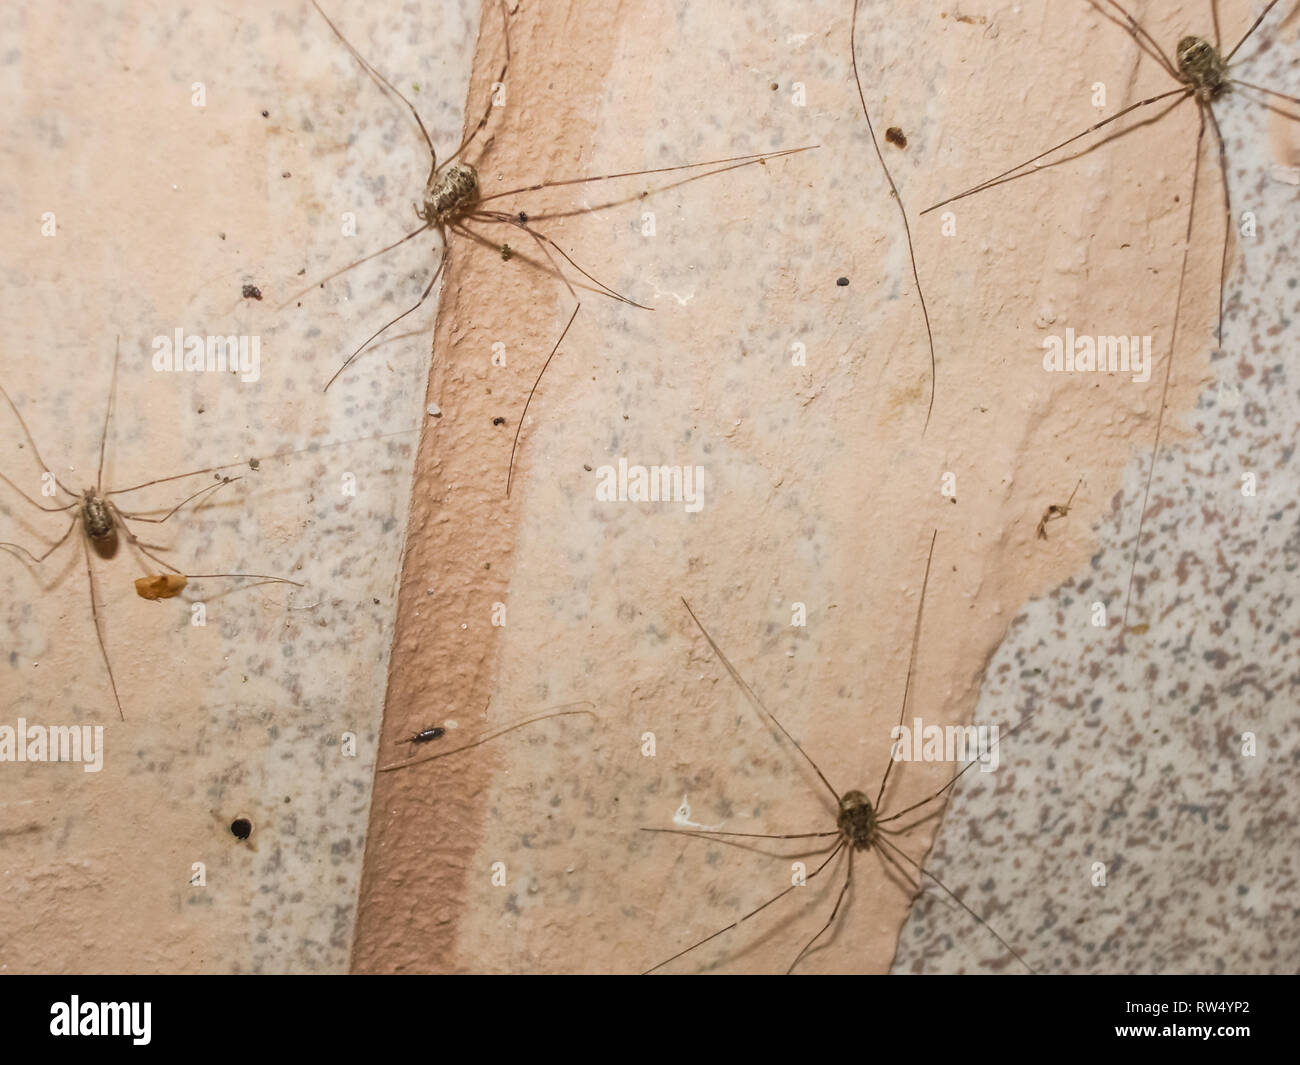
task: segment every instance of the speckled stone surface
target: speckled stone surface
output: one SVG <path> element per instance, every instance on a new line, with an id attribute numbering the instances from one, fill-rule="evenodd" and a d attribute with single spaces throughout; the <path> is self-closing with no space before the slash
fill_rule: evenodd
<path id="1" fill-rule="evenodd" d="M 126 721 L 119 720 L 95 641 L 79 537 L 38 570 L 0 554 L 0 724 L 104 725 L 104 769 L 91 775 L 72 765 L 0 764 L 0 971 L 342 972 L 348 961 L 413 462 L 434 304 L 410 320 L 416 335 L 388 343 L 323 396 L 324 380 L 364 336 L 417 297 L 430 268 L 430 240 L 279 307 L 296 289 L 408 231 L 428 163 L 416 127 L 366 78 L 309 3 L 178 5 L 142 1 L 128 4 L 8 5 L 0 16 L 4 167 L 0 290 L 6 327 L 0 374 L 54 471 L 78 487 L 93 480 L 116 335 L 123 351 L 105 474 L 110 488 L 227 462 L 242 479 L 164 525 L 136 527 L 188 573 L 249 571 L 293 577 L 303 588 L 194 581 L 179 598 L 151 604 L 135 597 L 136 565 L 125 545 L 95 568 L 100 608 Z M 458 136 L 479 5 L 452 3 L 327 4 L 357 42 L 419 99 L 428 126 L 446 140 Z M 260 379 L 247 383 L 223 374 L 154 372 L 151 340 L 181 327 L 186 333 L 259 336 Z M 0 484 L 0 540 L 51 544 L 67 527 L 59 515 L 41 515 Z M 40 474 L 7 406 L 0 404 L 0 470 L 32 495 Z M 117 498 L 141 510 L 169 507 L 206 482 L 203 476 Z M 241 815 L 254 823 L 246 843 L 228 829 Z M 56 216 L 56 236 L 41 236 L 44 213 Z M 345 211 L 355 214 L 355 236 L 344 236 Z M 189 624 L 201 600 L 207 625 Z M 207 883 L 190 883 L 200 862 Z"/>
<path id="2" fill-rule="evenodd" d="M 1184 432 L 1161 447 L 1138 564 L 1130 622 L 1150 629 L 1117 641 L 1147 458 L 1134 460 L 1109 511 L 1096 522 L 1097 553 L 1062 586 L 1023 608 L 990 663 L 974 719 L 1006 726 L 1032 714 L 1029 724 L 1002 743 L 1003 766 L 992 777 L 970 772 L 956 789 L 926 868 L 991 924 L 1036 970 L 1045 973 L 1294 973 L 1300 964 L 1300 935 L 1294 918 L 1300 833 L 1296 812 L 1299 613 L 1294 596 L 1300 537 L 1295 446 L 1300 413 L 1295 364 L 1300 345 L 1300 208 L 1293 169 L 1300 140 L 1294 126 L 1236 95 L 1214 105 L 1227 140 L 1234 213 L 1253 212 L 1259 236 L 1237 240 L 1228 276 L 1223 345 L 1194 411 L 1174 420 Z M 993 939 L 930 884 L 902 932 L 893 972 L 999 972 L 1019 969 Z M 1296 17 L 1283 4 L 1241 54 L 1239 77 L 1295 95 L 1300 92 Z M 1216 160 L 1207 159 L 1201 195 L 1220 209 L 1198 213 L 1195 253 L 1217 265 L 1222 213 Z M 1181 338 L 1175 375 L 1214 343 L 1212 332 L 1200 328 Z M 1109 629 L 1092 626 L 1093 603 L 1106 603 Z M 1236 11 L 1223 28 L 1235 40 L 1245 29 Z M 1242 493 L 1246 476 L 1255 479 L 1255 495 Z"/>

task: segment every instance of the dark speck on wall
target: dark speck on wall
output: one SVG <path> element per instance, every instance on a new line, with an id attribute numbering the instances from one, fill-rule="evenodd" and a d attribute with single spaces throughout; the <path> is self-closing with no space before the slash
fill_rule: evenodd
<path id="1" fill-rule="evenodd" d="M 843 276 L 838 278 L 836 282 L 837 286 L 842 287 L 847 287 L 850 283 L 848 277 Z"/>
<path id="2" fill-rule="evenodd" d="M 262 294 L 259 287 L 249 284 L 242 286 L 242 296 L 246 299 L 262 300 Z"/>

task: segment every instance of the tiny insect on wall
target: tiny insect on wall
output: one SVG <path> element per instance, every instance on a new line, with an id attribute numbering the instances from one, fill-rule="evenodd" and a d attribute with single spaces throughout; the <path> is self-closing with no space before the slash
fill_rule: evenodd
<path id="1" fill-rule="evenodd" d="M 579 715 L 595 717 L 591 702 L 583 701 L 564 705 L 560 708 L 525 718 L 506 725 L 493 728 L 449 749 L 440 749 L 381 766 L 376 772 L 391 772 L 446 757 L 471 749 L 535 723 L 551 719 Z M 424 728 L 401 741 L 410 745 L 422 747 L 444 738 L 449 730 L 449 726 L 432 726 Z"/>

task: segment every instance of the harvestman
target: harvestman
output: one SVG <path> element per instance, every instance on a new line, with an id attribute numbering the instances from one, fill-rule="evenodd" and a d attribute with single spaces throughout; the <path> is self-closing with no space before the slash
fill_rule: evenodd
<path id="1" fill-rule="evenodd" d="M 96 484 L 78 493 L 50 474 L 54 487 L 74 500 L 61 506 L 45 506 L 27 494 L 1 472 L 0 479 L 38 510 L 50 513 L 74 512 L 67 529 L 57 542 L 38 555 L 15 543 L 0 542 L 1 547 L 40 566 L 81 527 L 82 531 L 92 616 L 99 646 L 121 720 L 125 717 L 107 652 L 96 601 L 92 552 L 106 559 L 116 556 L 119 528 L 134 550 L 148 557 L 168 572 L 136 580 L 137 594 L 146 599 L 169 598 L 177 594 L 189 578 L 243 578 L 301 586 L 298 582 L 270 575 L 237 573 L 187 575 L 150 551 L 166 549 L 158 545 L 142 543 L 132 531 L 127 520 L 161 525 L 190 503 L 242 478 L 225 476 L 186 497 L 160 517 L 121 510 L 110 497 L 124 495 L 151 486 L 232 467 L 213 467 L 151 480 L 125 488 L 104 490 L 103 473 L 108 428 L 115 400 L 118 360 L 116 350 L 100 444 Z M 42 472 L 50 469 L 41 456 L 29 429 L 9 394 L 0 385 L 0 393 L 15 416 Z"/>
<path id="2" fill-rule="evenodd" d="M 1300 98 L 1229 76 L 1229 63 L 1279 2 L 1271 0 L 1230 52 L 1223 57 L 1217 0 L 1211 0 L 1215 44 L 1191 34 L 1178 41 L 1174 64 L 1151 35 L 1115 0 L 1104 0 L 1113 11 L 1104 10 L 1101 0 L 1087 0 L 1095 10 L 1127 32 L 1140 49 L 1162 67 L 1179 86 L 1140 101 L 1022 163 L 922 211 L 923 215 L 976 193 L 1079 157 L 1140 127 L 1157 122 L 1189 99 L 1196 101 L 1200 117 L 1187 226 L 1170 343 L 1154 437 L 1126 590 L 1122 633 L 1127 631 L 1127 620 L 1156 459 L 1158 455 L 1177 339 L 1200 173 L 1201 154 L 1207 125 L 1212 129 L 1217 143 L 1225 210 L 1225 230 L 1221 253 L 1216 342 L 1221 349 L 1227 262 L 1232 228 L 1232 213 L 1225 143 L 1212 102 L 1226 91 L 1237 90 L 1251 102 L 1297 121 L 1299 117 L 1251 94 L 1255 93 L 1300 105 Z M 1039 161 L 1131 113 L 1172 98 L 1172 102 L 1154 116 L 1103 137 L 1085 150 L 1037 167 Z"/>
<path id="3" fill-rule="evenodd" d="M 439 163 L 433 142 L 415 106 L 351 44 L 315 1 L 311 1 L 331 30 L 373 80 L 409 110 L 431 156 L 431 168 L 423 195 L 423 203 L 414 210 L 422 225 L 395 242 L 360 259 L 295 293 L 282 306 L 287 306 L 313 289 L 364 263 L 377 258 L 428 231 L 437 231 L 441 248 L 435 271 L 416 303 L 383 325 L 350 354 L 325 385 L 325 392 L 379 336 L 423 305 L 444 269 L 450 252 L 447 231 L 497 251 L 506 259 L 517 259 L 560 278 L 577 304 L 538 375 L 522 411 L 512 445 L 506 492 L 509 496 L 515 454 L 523 421 L 542 376 L 557 352 L 582 305 L 574 287 L 552 253 L 557 254 L 586 280 L 579 287 L 644 311 L 652 309 L 621 294 L 593 277 L 550 237 L 536 228 L 534 223 L 578 213 L 590 213 L 628 201 L 615 201 L 576 211 L 529 215 L 525 210 L 514 213 L 483 207 L 489 202 L 545 189 L 661 174 L 712 166 L 719 168 L 681 180 L 680 184 L 810 149 L 814 146 L 673 166 L 537 183 L 482 196 L 476 167 L 456 160 L 487 125 L 495 102 L 496 88 L 503 85 L 510 63 L 509 13 L 502 2 L 505 58 L 482 116 L 450 157 Z M 524 255 L 507 244 L 498 245 L 470 226 L 470 222 L 512 227 L 526 234 L 544 255 L 546 264 Z"/>
<path id="4" fill-rule="evenodd" d="M 894 758 L 889 758 L 874 802 L 861 790 L 838 792 L 813 760 L 746 683 L 701 622 L 685 599 L 681 601 L 711 648 L 751 705 L 771 722 L 809 764 L 834 801 L 837 813 L 836 830 L 777 834 L 649 828 L 641 831 L 716 839 L 723 844 L 745 847 L 732 839 L 810 840 L 831 838 L 831 843 L 822 849 L 785 857 L 811 857 L 830 853 L 804 880 L 805 885 L 820 874 L 843 853 L 848 853 L 844 879 L 830 915 L 818 932 L 806 943 L 787 970 L 788 976 L 833 924 L 853 882 L 853 856 L 856 851 L 873 850 L 916 891 L 920 890 L 920 875 L 928 877 L 1031 972 L 1035 971 L 990 925 L 935 877 L 886 837 L 902 835 L 938 811 L 935 807 L 910 825 L 887 827 L 945 795 L 978 760 L 971 760 L 938 791 L 896 813 L 884 815 L 882 804 Z M 904 721 L 920 635 L 925 595 L 937 532 L 932 535 L 919 603 L 898 725 Z M 744 923 L 801 886 L 791 885 L 729 925 L 696 942 L 645 971 L 649 974 Z M 1033 714 L 1032 710 L 1007 735 L 1021 728 Z M 919 875 L 915 884 L 908 870 L 909 865 Z"/>

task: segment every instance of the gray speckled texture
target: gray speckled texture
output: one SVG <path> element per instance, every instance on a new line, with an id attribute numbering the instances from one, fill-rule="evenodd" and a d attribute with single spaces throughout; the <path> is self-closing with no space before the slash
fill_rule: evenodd
<path id="1" fill-rule="evenodd" d="M 1025 607 L 989 665 L 975 720 L 1007 724 L 1033 712 L 1029 726 L 1002 744 L 1003 767 L 992 777 L 970 772 L 956 789 L 926 868 L 982 915 L 1039 971 L 1047 973 L 1128 973 L 1295 972 L 1300 963 L 1300 940 L 1294 915 L 1300 828 L 1295 801 L 1299 769 L 1296 567 L 1300 564 L 1300 474 L 1295 455 L 1300 406 L 1295 367 L 1300 331 L 1300 217 L 1295 186 L 1280 179 L 1278 119 L 1231 95 L 1215 106 L 1227 138 L 1234 212 L 1257 214 L 1259 239 L 1238 241 L 1228 278 L 1223 352 L 1211 361 L 1213 382 L 1181 425 L 1191 434 L 1163 445 L 1153 481 L 1131 621 L 1149 620 L 1150 630 L 1116 645 L 1146 460 L 1133 461 L 1110 513 L 1096 527 L 1100 545 L 1088 565 L 1051 594 Z M 894 972 L 979 972 L 1017 970 L 993 940 L 930 885 L 902 931 Z M 1274 45 L 1244 50 L 1241 77 L 1296 95 L 1300 88 L 1295 19 L 1282 4 L 1262 30 Z M 1222 214 L 1198 210 L 1197 248 L 1216 260 Z M 1200 330 L 1181 344 L 1175 375 L 1208 340 Z M 1089 611 L 1097 600 L 1109 604 L 1110 629 L 1092 628 Z M 1219 204 L 1216 161 L 1201 193 Z M 1258 496 L 1242 496 L 1242 474 L 1258 477 Z M 1094 863 L 1104 863 L 1106 886 L 1094 886 Z M 1246 732 L 1255 734 L 1256 754 L 1242 753 Z"/>

